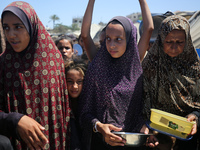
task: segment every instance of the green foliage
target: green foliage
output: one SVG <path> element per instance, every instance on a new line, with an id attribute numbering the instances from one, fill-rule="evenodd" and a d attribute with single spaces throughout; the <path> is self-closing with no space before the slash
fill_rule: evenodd
<path id="1" fill-rule="evenodd" d="M 80 29 L 77 24 L 72 24 L 71 29 L 73 31 L 80 30 Z"/>
<path id="2" fill-rule="evenodd" d="M 53 14 L 55 15 L 50 16 L 50 18 L 53 22 L 53 29 L 55 26 L 55 21 L 61 20 L 60 19 L 57 15 Z"/>
<path id="3" fill-rule="evenodd" d="M 67 31 L 71 28 L 65 25 L 60 24 L 56 24 L 53 30 L 54 33 L 67 33 Z"/>
<path id="4" fill-rule="evenodd" d="M 51 16 L 50 17 L 51 21 L 53 21 L 53 30 L 50 32 L 55 33 L 64 33 L 64 34 L 68 32 L 68 30 L 74 31 L 79 30 L 80 30 L 80 29 L 77 24 L 73 24 L 70 26 L 68 26 L 60 24 L 55 24 L 55 21 L 58 21 L 60 19 L 57 15 L 53 15 Z"/>

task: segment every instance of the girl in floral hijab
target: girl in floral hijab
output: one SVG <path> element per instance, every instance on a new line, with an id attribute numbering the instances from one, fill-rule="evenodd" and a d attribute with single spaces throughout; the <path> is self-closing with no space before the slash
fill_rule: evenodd
<path id="1" fill-rule="evenodd" d="M 143 62 L 144 80 L 144 112 L 148 120 L 150 116 L 150 109 L 154 108 L 158 109 L 184 117 L 188 116 L 188 121 L 198 120 L 199 115 L 200 103 L 200 67 L 199 58 L 196 51 L 193 46 L 190 34 L 190 27 L 188 21 L 183 17 L 174 15 L 165 19 L 162 23 L 159 31 L 157 39 L 145 58 Z M 188 149 L 187 145 L 191 145 L 184 141 L 185 144 L 179 144 L 183 146 L 183 147 L 179 149 Z M 190 134 L 194 134 L 198 131 L 195 124 Z M 181 38 L 177 38 L 177 35 L 181 32 L 184 34 Z"/>
<path id="2" fill-rule="evenodd" d="M 69 142 L 65 141 L 70 139 L 66 137 L 70 112 L 67 92 L 64 69 L 64 65 L 62 57 L 51 38 L 32 7 L 26 2 L 17 1 L 10 4 L 4 9 L 1 17 L 4 30 L 7 40 L 5 52 L 0 56 L 1 62 L 0 73 L 1 79 L 0 86 L 1 96 L 0 94 L 1 104 L 1 110 L 7 112 L 18 112 L 26 115 L 34 119 L 46 129 L 43 132 L 49 141 L 45 146 L 45 149 L 60 150 L 60 149 L 64 150 Z M 15 144 L 17 149 L 27 149 L 27 145 L 22 141 L 17 141 L 16 139 Z M 23 30 L 24 27 L 27 31 L 29 35 L 22 38 L 18 33 Z M 12 20 L 6 19 L 11 16 L 20 20 L 18 24 L 12 24 Z M 25 47 L 23 49 L 19 46 Z"/>

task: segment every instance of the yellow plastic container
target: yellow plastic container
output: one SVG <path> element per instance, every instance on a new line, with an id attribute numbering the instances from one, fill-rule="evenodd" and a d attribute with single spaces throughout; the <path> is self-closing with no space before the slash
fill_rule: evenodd
<path id="1" fill-rule="evenodd" d="M 170 136 L 173 136 L 180 139 L 185 140 L 189 139 L 188 136 L 188 134 L 181 132 L 175 130 L 171 128 L 167 128 L 156 124 L 154 123 L 150 123 L 150 125 L 149 126 L 159 132 L 159 131 L 164 134 L 166 134 Z"/>
<path id="2" fill-rule="evenodd" d="M 189 134 L 191 131 L 192 127 L 196 122 L 192 121 L 194 122 L 189 122 L 188 123 L 187 118 L 186 118 L 176 115 L 163 111 L 156 109 L 151 109 L 151 115 L 150 120 L 151 122 L 161 126 L 175 130 L 180 132 L 183 133 Z"/>

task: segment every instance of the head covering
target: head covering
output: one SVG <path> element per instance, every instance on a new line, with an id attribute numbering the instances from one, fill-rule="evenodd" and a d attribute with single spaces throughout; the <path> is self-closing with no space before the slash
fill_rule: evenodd
<path id="1" fill-rule="evenodd" d="M 151 35 L 150 42 L 150 43 L 154 43 L 157 37 L 158 33 L 158 31 L 162 22 L 165 18 L 169 16 L 173 15 L 175 14 L 170 11 L 165 12 L 167 13 L 161 14 L 152 14 L 153 23 L 154 25 L 154 29 Z M 143 25 L 143 21 L 141 21 L 139 28 L 140 37 L 142 34 L 144 29 Z"/>
<path id="2" fill-rule="evenodd" d="M 5 37 L 3 31 L 3 30 L 1 22 L 1 18 L 0 21 L 0 55 L 4 50 L 5 52 Z"/>
<path id="3" fill-rule="evenodd" d="M 31 31 L 32 37 L 24 55 L 21 58 L 18 53 L 14 51 L 7 41 L 5 52 L 0 57 L 1 61 L 0 73 L 1 77 L 0 88 L 0 99 L 6 101 L 1 101 L 1 110 L 8 112 L 17 112 L 25 114 L 39 122 L 45 129 L 44 134 L 49 139 L 49 143 L 46 145 L 46 149 L 52 149 L 56 150 L 65 148 L 67 136 L 66 135 L 68 127 L 69 115 L 70 111 L 69 107 L 66 83 L 64 69 L 64 63 L 61 55 L 45 28 L 32 7 L 26 2 L 17 1 L 12 3 L 6 7 L 3 13 L 8 10 L 16 14 L 16 10 L 23 15 L 25 14 L 28 21 L 20 18 L 23 23 L 30 22 L 29 30 Z M 24 142 L 16 142 L 17 148 L 20 149 L 26 149 Z"/>
<path id="4" fill-rule="evenodd" d="M 144 110 L 145 114 L 149 117 L 150 108 L 155 108 L 172 113 L 182 116 L 186 116 L 194 110 L 200 108 L 200 85 L 199 74 L 200 76 L 199 63 L 199 58 L 193 46 L 190 34 L 190 27 L 188 21 L 183 17 L 175 15 L 168 17 L 163 21 L 159 30 L 157 39 L 144 60 L 143 59 L 144 82 L 144 101 L 145 105 Z M 166 54 L 163 49 L 163 44 L 166 37 L 172 30 L 181 30 L 185 31 L 186 39 L 185 45 L 184 49 L 182 53 L 175 57 L 171 57 Z"/>
<path id="5" fill-rule="evenodd" d="M 10 7 L 6 7 L 3 11 L 2 15 L 1 16 L 2 19 L 5 12 L 11 12 L 15 15 L 22 21 L 28 32 L 31 37 L 31 30 L 32 30 L 30 22 L 27 16 L 24 11 L 18 8 L 19 7 L 12 6 L 8 6 Z"/>
<path id="6" fill-rule="evenodd" d="M 130 21 L 125 17 L 119 16 L 115 16 L 117 17 L 112 18 L 109 22 L 106 27 L 112 22 L 115 21 L 119 22 L 123 27 L 125 32 L 127 44 L 128 46 L 128 41 L 129 41 L 132 29 L 131 26 Z"/>
<path id="7" fill-rule="evenodd" d="M 81 107 L 81 114 L 80 118 L 81 126 L 88 127 L 92 128 L 92 125 L 98 120 L 103 123 L 113 124 L 118 127 L 122 127 L 124 131 L 139 132 L 139 131 L 143 124 L 143 121 L 140 114 L 142 110 L 142 70 L 140 62 L 137 44 L 136 32 L 136 28 L 133 24 L 128 18 L 122 17 L 114 17 L 108 24 L 114 20 L 119 22 L 124 28 L 126 34 L 127 42 L 126 50 L 124 54 L 119 58 L 113 58 L 108 52 L 106 48 L 106 43 L 105 41 L 92 62 L 90 64 L 85 77 L 81 98 L 80 109 Z"/>

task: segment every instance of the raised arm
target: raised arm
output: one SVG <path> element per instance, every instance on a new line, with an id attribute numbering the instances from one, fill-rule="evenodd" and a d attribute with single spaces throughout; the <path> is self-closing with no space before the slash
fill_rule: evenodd
<path id="1" fill-rule="evenodd" d="M 141 63 L 143 59 L 148 48 L 151 36 L 152 33 L 154 28 L 152 16 L 147 3 L 146 0 L 139 0 L 140 5 L 142 14 L 143 24 L 143 32 L 140 38 L 138 45 L 139 52 L 140 58 Z"/>
<path id="2" fill-rule="evenodd" d="M 84 44 L 87 55 L 90 61 L 92 61 L 95 55 L 96 55 L 97 49 L 90 34 L 91 23 L 92 19 L 93 8 L 94 6 L 95 0 L 89 0 L 85 13 L 83 19 L 81 31 L 81 34 Z"/>

